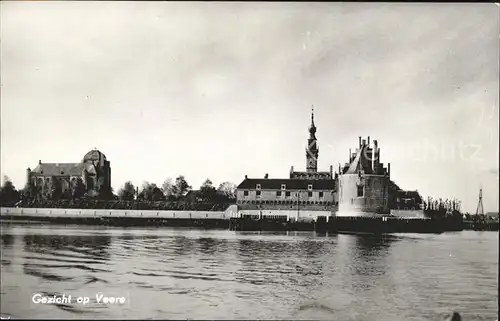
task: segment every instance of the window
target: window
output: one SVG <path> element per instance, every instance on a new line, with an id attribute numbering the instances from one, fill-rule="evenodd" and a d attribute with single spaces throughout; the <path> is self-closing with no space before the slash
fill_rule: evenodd
<path id="1" fill-rule="evenodd" d="M 261 184 L 256 184 L 256 189 L 259 190 L 261 189 Z"/>
<path id="2" fill-rule="evenodd" d="M 259 190 L 260 191 L 256 191 L 256 196 L 259 197 L 261 196 L 261 191 Z"/>
<path id="3" fill-rule="evenodd" d="M 288 198 L 291 194 L 291 192 L 287 191 L 286 193 L 285 191 L 285 194 Z"/>
<path id="4" fill-rule="evenodd" d="M 311 191 L 312 191 L 313 187 L 312 184 L 309 184 L 308 186 L 308 190 Z"/>
<path id="5" fill-rule="evenodd" d="M 308 192 L 308 197 L 312 197 L 313 195 L 313 193 L 312 192 Z"/>
<path id="6" fill-rule="evenodd" d="M 286 184 L 282 184 L 281 187 L 282 190 L 286 190 Z M 288 196 L 288 195 L 287 194 L 287 196 Z"/>
<path id="7" fill-rule="evenodd" d="M 357 196 L 359 197 L 363 197 L 364 195 L 364 187 L 362 185 L 358 185 L 357 188 Z"/>
<path id="8" fill-rule="evenodd" d="M 319 196 L 321 199 L 324 195 L 323 192 L 319 192 Z"/>
<path id="9" fill-rule="evenodd" d="M 244 191 L 244 196 L 248 196 L 249 194 L 249 192 L 248 191 Z"/>
<path id="10" fill-rule="evenodd" d="M 282 193 L 281 191 L 277 191 L 276 194 L 277 197 L 281 197 Z"/>

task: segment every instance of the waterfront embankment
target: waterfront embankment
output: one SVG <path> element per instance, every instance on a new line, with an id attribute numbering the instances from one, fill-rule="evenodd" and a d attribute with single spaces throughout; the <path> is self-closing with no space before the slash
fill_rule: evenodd
<path id="1" fill-rule="evenodd" d="M 235 204 L 222 211 L 189 211 L 177 210 L 165 211 L 143 210 L 123 210 L 101 209 L 75 209 L 53 208 L 8 208 L 4 207 L 0 208 L 0 219 L 3 221 L 19 221 L 42 222 L 69 224 L 103 225 L 122 226 L 167 226 L 219 228 L 229 229 L 229 218 L 237 215 L 237 208 Z"/>
<path id="2" fill-rule="evenodd" d="M 334 233 L 438 233 L 468 229 L 478 230 L 478 226 L 469 224 L 462 224 L 461 220 L 456 222 L 450 218 L 437 219 L 402 217 L 337 217 L 332 213 L 324 211 L 299 213 L 292 211 L 258 211 L 258 214 L 240 210 L 237 205 L 230 205 L 223 211 L 169 210 L 145 210 L 129 209 L 125 210 L 109 209 L 40 208 L 30 208 L 4 207 L 0 208 L 0 222 L 15 222 L 94 225 L 115 226 L 153 226 L 192 227 L 208 229 L 228 229 L 238 231 L 312 231 Z M 498 230 L 498 224 L 494 226 L 484 226 L 480 230 Z"/>

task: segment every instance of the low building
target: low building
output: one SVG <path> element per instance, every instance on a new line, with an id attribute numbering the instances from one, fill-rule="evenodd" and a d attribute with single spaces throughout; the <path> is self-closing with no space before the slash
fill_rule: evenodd
<path id="1" fill-rule="evenodd" d="M 402 190 L 398 188 L 397 190 L 389 189 L 389 200 L 390 213 L 392 216 L 408 218 L 424 218 L 426 217 L 423 204 L 423 200 L 421 196 L 417 190 L 413 191 L 409 190 Z"/>
<path id="2" fill-rule="evenodd" d="M 339 166 L 338 188 L 339 202 L 337 216 L 373 216 L 386 214 L 390 213 L 389 204 L 390 164 L 386 168 L 380 161 L 380 150 L 375 139 L 372 146 L 370 143 L 370 137 L 368 137 L 368 142 L 359 138 L 359 145 L 353 154 L 349 150 L 349 162 L 345 164 L 343 168 Z"/>
<path id="3" fill-rule="evenodd" d="M 413 191 L 407 190 L 400 190 L 395 193 L 395 201 L 394 206 L 390 209 L 403 210 L 419 210 L 423 209 L 423 200 L 421 196 L 417 190 Z"/>
<path id="4" fill-rule="evenodd" d="M 96 149 L 94 149 L 85 154 L 81 162 L 77 163 L 45 163 L 40 160 L 37 166 L 32 171 L 29 167 L 27 170 L 27 182 L 38 188 L 43 195 L 49 193 L 55 181 L 60 185 L 62 194 L 72 189 L 79 179 L 82 181 L 86 192 L 104 190 L 111 191 L 111 170 L 110 163 L 104 154 Z"/>
<path id="5" fill-rule="evenodd" d="M 252 208 L 257 209 L 261 208 L 276 209 L 292 209 L 296 208 L 324 210 L 329 209 L 333 206 L 335 201 L 334 190 L 335 181 L 333 180 L 280 179 L 260 178 L 250 178 L 246 177 L 237 187 L 237 205 L 243 208 Z"/>

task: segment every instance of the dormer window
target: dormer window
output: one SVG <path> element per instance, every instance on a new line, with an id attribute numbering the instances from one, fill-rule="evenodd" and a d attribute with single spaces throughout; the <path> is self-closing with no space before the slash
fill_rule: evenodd
<path id="1" fill-rule="evenodd" d="M 308 185 L 308 190 L 311 191 L 312 191 L 313 187 L 313 185 L 311 184 Z"/>
<path id="2" fill-rule="evenodd" d="M 256 189 L 259 190 L 261 189 L 261 184 L 256 184 Z"/>
<path id="3" fill-rule="evenodd" d="M 286 190 L 286 184 L 282 184 L 281 186 L 281 190 Z"/>

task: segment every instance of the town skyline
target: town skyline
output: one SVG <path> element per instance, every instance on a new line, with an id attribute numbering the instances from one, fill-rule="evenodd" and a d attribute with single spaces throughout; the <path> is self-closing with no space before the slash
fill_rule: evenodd
<path id="1" fill-rule="evenodd" d="M 1 2 L 2 40 L 1 175 L 9 175 L 18 190 L 24 187 L 27 167 L 33 169 L 39 162 L 76 163 L 93 147 L 103 152 L 111 163 L 112 186 L 116 192 L 129 180 L 138 187 L 145 181 L 161 185 L 165 179 L 183 175 L 195 190 L 207 177 L 217 185 L 225 181 L 238 184 L 246 177 L 288 178 L 291 165 L 297 170 L 306 170 L 305 158 L 311 109 L 314 104 L 319 150 L 318 171 L 326 171 L 348 161 L 349 148 L 356 149 L 359 136 L 378 140 L 383 164 L 391 163 L 391 177 L 402 189 L 417 190 L 424 196 L 461 199 L 463 211 L 474 212 L 481 187 L 485 212 L 498 211 L 498 109 L 499 85 L 498 7 L 494 4 L 440 4 L 274 3 L 117 3 Z"/>

